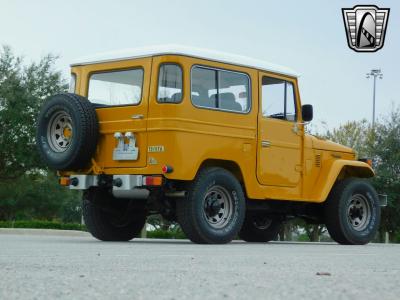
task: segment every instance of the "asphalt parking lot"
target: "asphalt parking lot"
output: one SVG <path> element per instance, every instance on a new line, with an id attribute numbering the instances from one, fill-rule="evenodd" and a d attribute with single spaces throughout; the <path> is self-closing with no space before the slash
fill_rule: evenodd
<path id="1" fill-rule="evenodd" d="M 335 244 L 287 243 L 249 244 L 240 241 L 225 245 L 197 245 L 186 241 L 137 239 L 127 243 L 106 243 L 97 241 L 87 234 L 79 233 L 64 234 L 43 233 L 25 234 L 0 231 L 0 299 L 111 299 L 294 299 L 400 299 L 400 245 L 388 245 L 372 244 L 365 246 L 340 246 Z"/>

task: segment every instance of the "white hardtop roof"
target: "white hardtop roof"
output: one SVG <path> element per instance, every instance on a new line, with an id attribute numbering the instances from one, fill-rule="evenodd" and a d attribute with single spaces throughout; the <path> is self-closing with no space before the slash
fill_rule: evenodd
<path id="1" fill-rule="evenodd" d="M 163 55 L 181 55 L 199 58 L 231 64 L 249 67 L 281 74 L 297 77 L 299 76 L 296 72 L 286 67 L 273 64 L 260 60 L 255 59 L 240 55 L 227 53 L 211 50 L 184 46 L 176 45 L 164 45 L 160 46 L 154 46 L 130 49 L 119 50 L 117 51 L 100 53 L 92 56 L 83 57 L 72 62 L 71 66 L 85 65 L 104 62 L 117 61 L 136 58 Z"/>

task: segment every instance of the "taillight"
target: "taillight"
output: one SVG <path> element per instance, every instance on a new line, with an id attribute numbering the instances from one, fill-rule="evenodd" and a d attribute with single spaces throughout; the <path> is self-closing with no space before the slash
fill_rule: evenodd
<path id="1" fill-rule="evenodd" d="M 68 177 L 60 177 L 59 180 L 59 184 L 63 186 L 69 186 L 70 184 L 70 178 Z"/>
<path id="2" fill-rule="evenodd" d="M 161 186 L 163 182 L 163 178 L 160 176 L 145 176 L 143 179 L 143 184 L 147 186 Z"/>

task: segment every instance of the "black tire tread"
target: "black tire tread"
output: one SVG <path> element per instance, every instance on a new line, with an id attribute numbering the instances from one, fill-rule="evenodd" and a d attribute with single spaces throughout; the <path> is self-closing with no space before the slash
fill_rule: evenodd
<path id="1" fill-rule="evenodd" d="M 340 219 L 339 214 L 331 213 L 339 211 L 340 200 L 338 201 L 343 193 L 345 189 L 352 180 L 352 178 L 347 178 L 337 182 L 333 187 L 326 201 L 325 206 L 325 224 L 332 239 L 340 244 L 349 244 L 338 224 L 340 224 Z"/>
<path id="2" fill-rule="evenodd" d="M 79 146 L 76 152 L 74 151 L 68 161 L 62 164 L 56 164 L 48 160 L 41 146 L 38 144 L 39 153 L 42 159 L 50 168 L 62 171 L 65 170 L 77 170 L 86 167 L 88 163 L 95 153 L 97 145 L 99 133 L 99 129 L 97 117 L 95 109 L 88 99 L 79 95 L 70 93 L 62 93 L 49 98 L 45 103 L 43 107 L 44 108 L 51 106 L 54 97 L 63 97 L 67 98 L 78 113 L 79 118 L 80 130 L 84 134 L 76 135 L 72 138 L 78 139 L 75 143 Z M 38 119 L 40 122 L 47 109 L 42 109 Z M 37 137 L 39 140 L 39 132 Z"/>
<path id="3" fill-rule="evenodd" d="M 195 210 L 196 208 L 193 201 L 188 200 L 193 198 L 200 191 L 203 181 L 213 173 L 218 172 L 222 176 L 228 176 L 237 186 L 237 191 L 242 194 L 237 196 L 244 198 L 243 190 L 240 184 L 237 180 L 231 173 L 224 169 L 219 167 L 211 167 L 200 170 L 194 181 L 189 184 L 187 192 L 187 198 L 179 200 L 177 204 L 177 218 L 180 225 L 185 234 L 192 242 L 200 244 L 223 244 L 231 241 L 233 237 L 225 239 L 214 239 L 206 236 L 199 223 L 196 222 L 193 217 L 197 213 Z M 238 226 L 237 231 L 232 235 L 236 236 L 240 230 L 243 220 L 242 218 L 240 226 Z"/>
<path id="4" fill-rule="evenodd" d="M 192 242 L 200 244 L 204 244 L 208 243 L 208 239 L 201 234 L 201 229 L 199 228 L 197 223 L 193 222 L 193 220 L 190 216 L 195 213 L 194 210 L 195 208 L 192 204 L 188 199 L 181 199 L 177 206 L 177 218 L 181 227 L 185 234 Z M 208 174 L 216 170 L 218 168 L 211 168 L 200 171 L 195 180 L 195 181 L 189 184 L 188 197 L 192 196 L 198 188 L 199 183 L 208 176 Z"/>
<path id="5" fill-rule="evenodd" d="M 239 233 L 239 237 L 243 240 L 247 242 L 268 242 L 276 238 L 283 224 L 281 220 L 273 219 L 271 225 L 267 228 L 263 230 L 255 227 L 253 223 L 253 216 L 247 215 L 242 227 L 241 231 Z"/>
<path id="6" fill-rule="evenodd" d="M 340 211 L 342 211 L 341 205 L 343 205 L 342 195 L 347 192 L 345 190 L 352 188 L 351 184 L 352 185 L 355 181 L 368 183 L 365 179 L 350 177 L 339 181 L 335 183 L 324 205 L 324 216 L 325 224 L 332 239 L 336 241 L 337 243 L 345 245 L 358 245 L 367 243 L 369 241 L 362 241 L 347 234 L 346 233 L 343 227 L 347 225 L 343 224 L 340 217 Z M 380 209 L 378 209 L 378 220 L 380 217 Z M 372 189 L 374 193 L 377 199 L 377 195 L 374 189 Z"/>
<path id="7" fill-rule="evenodd" d="M 132 216 L 134 218 L 128 226 L 121 228 L 115 227 L 110 224 L 100 208 L 95 202 L 104 200 L 105 192 L 100 189 L 92 189 L 84 193 L 83 200 L 83 215 L 86 227 L 93 236 L 98 239 L 104 241 L 128 241 L 138 236 L 140 233 L 146 221 L 146 214 L 145 210 L 137 212 L 136 214 Z"/>

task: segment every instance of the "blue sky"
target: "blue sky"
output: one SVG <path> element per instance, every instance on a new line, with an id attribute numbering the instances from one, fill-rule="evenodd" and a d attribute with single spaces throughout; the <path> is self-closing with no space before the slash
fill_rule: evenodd
<path id="1" fill-rule="evenodd" d="M 299 80 L 302 102 L 314 104 L 315 119 L 314 123 L 318 128 L 323 120 L 331 127 L 336 126 L 349 120 L 372 119 L 372 81 L 365 78 L 365 73 L 372 68 L 381 68 L 385 77 L 377 83 L 377 115 L 381 116 L 390 112 L 393 103 L 400 106 L 400 1 L 372 1 L 368 2 L 348 1 L 250 1 L 217 0 L 187 1 L 129 1 L 115 0 L 111 1 L 47 0 L 0 0 L 0 44 L 9 44 L 17 54 L 25 56 L 27 61 L 35 60 L 50 52 L 61 56 L 56 66 L 68 75 L 69 62 L 78 57 L 94 53 L 118 49 L 169 43 L 180 44 L 240 54 L 291 67 L 302 75 Z M 356 53 L 348 48 L 340 8 L 351 7 L 357 4 L 373 4 L 391 9 L 384 49 L 374 53 Z"/>

